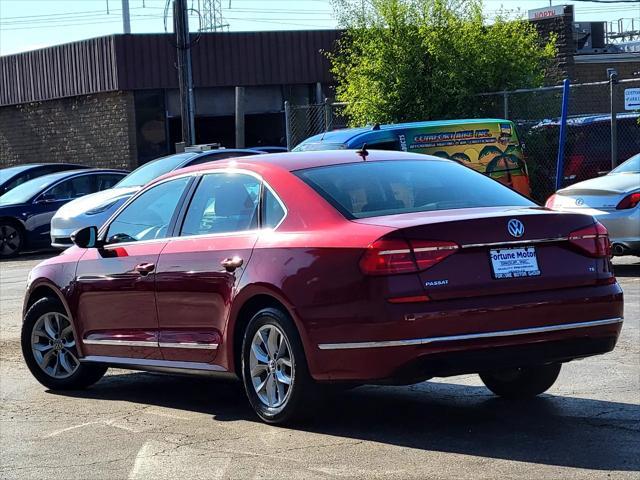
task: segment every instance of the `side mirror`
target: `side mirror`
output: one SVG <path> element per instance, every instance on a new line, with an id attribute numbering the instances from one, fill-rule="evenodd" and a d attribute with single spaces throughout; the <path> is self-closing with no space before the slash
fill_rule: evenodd
<path id="1" fill-rule="evenodd" d="M 98 235 L 98 231 L 97 227 L 93 226 L 89 226 L 78 230 L 71 234 L 70 238 L 73 243 L 77 246 L 81 248 L 95 248 L 99 246 Z"/>

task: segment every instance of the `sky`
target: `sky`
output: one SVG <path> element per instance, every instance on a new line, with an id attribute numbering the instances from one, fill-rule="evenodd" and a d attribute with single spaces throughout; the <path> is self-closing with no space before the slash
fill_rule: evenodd
<path id="1" fill-rule="evenodd" d="M 122 0 L 0 0 L 0 55 L 6 55 L 63 43 L 115 33 L 122 33 Z M 335 28 L 336 22 L 332 12 L 331 0 L 222 0 L 223 14 L 230 31 L 308 29 Z M 575 4 L 575 21 L 616 21 L 621 18 L 636 18 L 636 29 L 640 29 L 640 1 L 610 4 L 551 0 L 553 4 Z M 132 33 L 164 32 L 164 15 L 166 0 L 129 0 Z M 526 10 L 548 6 L 550 0 L 485 0 L 485 11 L 489 18 L 502 8 L 509 10 L 519 10 L 526 16 Z M 198 16 L 191 14 L 191 30 L 198 29 Z M 189 6 L 197 9 L 200 0 L 187 0 Z M 172 29 L 170 17 L 167 28 Z"/>

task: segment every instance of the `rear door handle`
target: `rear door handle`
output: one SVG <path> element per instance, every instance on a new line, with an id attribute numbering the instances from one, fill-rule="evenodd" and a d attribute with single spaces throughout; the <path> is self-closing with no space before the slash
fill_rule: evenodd
<path id="1" fill-rule="evenodd" d="M 139 275 L 145 276 L 154 271 L 155 267 L 155 264 L 151 263 L 142 263 L 135 266 L 135 270 L 141 274 Z"/>
<path id="2" fill-rule="evenodd" d="M 227 258 L 221 261 L 221 265 L 224 267 L 227 272 L 232 272 L 243 265 L 243 260 L 240 256 L 235 256 L 231 258 Z"/>

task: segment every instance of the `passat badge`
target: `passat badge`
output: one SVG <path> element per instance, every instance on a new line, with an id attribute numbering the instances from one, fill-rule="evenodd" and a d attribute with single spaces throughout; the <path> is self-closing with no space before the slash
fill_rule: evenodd
<path id="1" fill-rule="evenodd" d="M 508 223 L 507 228 L 510 235 L 516 238 L 521 238 L 524 234 L 524 226 L 522 222 L 516 219 L 511 219 Z"/>

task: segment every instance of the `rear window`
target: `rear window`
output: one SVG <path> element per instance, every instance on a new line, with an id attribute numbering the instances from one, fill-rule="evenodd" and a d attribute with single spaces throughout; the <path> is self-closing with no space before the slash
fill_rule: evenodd
<path id="1" fill-rule="evenodd" d="M 466 167 L 451 161 L 398 161 L 366 162 L 312 168 L 293 172 L 315 190 L 341 212 L 346 218 L 362 218 L 416 212 L 481 207 L 506 206 L 536 206 L 533 202 L 495 181 Z"/>
<path id="2" fill-rule="evenodd" d="M 333 150 L 346 149 L 346 145 L 342 143 L 318 142 L 304 142 L 293 148 L 293 152 L 312 151 Z"/>

